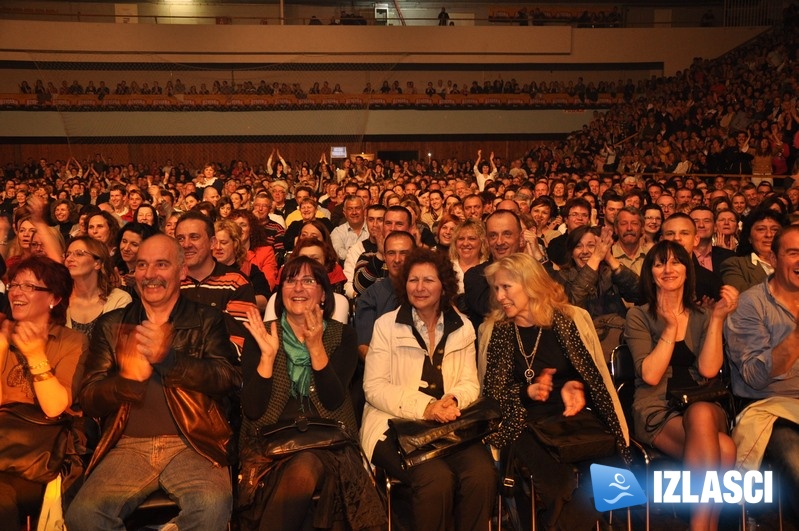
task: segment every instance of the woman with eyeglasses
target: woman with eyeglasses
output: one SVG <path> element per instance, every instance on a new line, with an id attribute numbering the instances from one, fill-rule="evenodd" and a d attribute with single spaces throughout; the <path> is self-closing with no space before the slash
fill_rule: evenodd
<path id="1" fill-rule="evenodd" d="M 4 408 L 25 409 L 26 415 L 53 418 L 68 412 L 77 392 L 72 383 L 80 381 L 80 361 L 88 352 L 88 339 L 81 334 L 65 327 L 65 316 L 73 285 L 69 272 L 62 264 L 43 256 L 32 256 L 23 259 L 9 269 L 8 297 L 12 311 L 11 318 L 3 321 L 0 329 L 0 403 Z M 27 478 L 20 471 L 0 470 L 0 526 L 17 529 L 20 513 L 31 514 L 40 508 L 45 489 L 45 483 Z M 0 442 L 0 456 L 9 449 L 5 436 Z"/>
<path id="2" fill-rule="evenodd" d="M 66 312 L 66 326 L 90 336 L 95 322 L 103 314 L 115 309 L 123 307 L 132 301 L 132 295 L 117 287 L 118 277 L 109 257 L 107 247 L 98 241 L 88 236 L 80 236 L 71 242 L 64 256 L 64 264 L 68 270 L 74 284 Z"/>
<path id="3" fill-rule="evenodd" d="M 340 527 L 350 529 L 385 526 L 385 512 L 362 462 L 357 443 L 357 428 L 354 409 L 348 392 L 358 361 L 357 341 L 353 329 L 330 318 L 334 310 L 334 297 L 325 268 L 311 257 L 299 256 L 289 261 L 281 271 L 276 304 L 277 319 L 265 324 L 255 309 L 251 309 L 245 325 L 260 346 L 258 357 L 248 357 L 246 350 L 241 361 L 244 378 L 241 400 L 244 415 L 240 448 L 242 472 L 239 484 L 242 530 L 301 529 Z M 282 458 L 267 457 L 262 446 L 265 438 L 258 435 L 258 430 L 269 431 L 277 422 L 294 420 L 299 417 L 332 419 L 339 422 L 352 439 L 352 443 L 334 448 L 300 450 Z M 319 501 L 313 502 L 314 493 L 320 493 Z"/>

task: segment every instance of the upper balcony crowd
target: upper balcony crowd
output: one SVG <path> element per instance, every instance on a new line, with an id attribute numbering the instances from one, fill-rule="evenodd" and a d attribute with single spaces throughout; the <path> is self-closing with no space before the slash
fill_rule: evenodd
<path id="1" fill-rule="evenodd" d="M 0 292 L 0 413 L 16 423 L 0 443 L 0 521 L 12 523 L 39 512 L 48 485 L 44 517 L 57 508 L 70 529 L 118 529 L 145 499 L 159 491 L 177 507 L 172 527 L 224 530 L 234 518 L 242 529 L 381 528 L 393 516 L 412 529 L 488 528 L 502 471 L 512 479 L 519 464 L 539 495 L 537 521 L 546 528 L 587 529 L 604 522 L 573 470 L 597 462 L 629 467 L 636 448 L 656 448 L 691 471 L 778 469 L 787 521 L 799 518 L 799 423 L 799 217 L 796 31 L 769 34 L 718 60 L 697 62 L 679 76 L 649 81 L 642 96 L 614 107 L 563 141 L 536 145 L 506 161 L 481 148 L 471 160 L 393 160 L 289 161 L 281 149 L 272 148 L 264 161 L 194 164 L 170 160 L 116 161 L 102 155 L 9 162 L 4 165 L 0 233 L 4 290 Z M 416 464 L 401 455 L 395 419 L 433 421 L 438 429 L 469 413 L 480 396 L 495 402 L 501 424 L 446 454 Z M 540 427 L 551 422 L 599 442 L 570 458 Z M 718 530 L 723 503 L 691 504 L 690 527 Z M 611 352 L 626 352 L 634 395 L 623 397 L 618 375 L 607 370 Z M 378 496 L 370 464 L 397 481 L 392 516 Z M 46 436 L 57 422 L 71 426 L 83 439 Z M 712 388 L 719 394 L 676 406 L 673 399 Z M 765 504 L 747 513 L 752 520 L 777 511 Z M 87 427 L 98 420 L 103 428 L 87 445 Z M 65 451 L 49 469 L 54 441 Z M 497 465 L 489 448 L 512 455 Z M 25 445 L 9 445 L 24 432 L 30 435 Z"/>

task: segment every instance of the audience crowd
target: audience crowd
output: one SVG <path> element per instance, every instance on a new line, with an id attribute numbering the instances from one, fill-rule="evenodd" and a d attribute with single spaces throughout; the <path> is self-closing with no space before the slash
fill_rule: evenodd
<path id="1" fill-rule="evenodd" d="M 522 434 L 525 418 L 583 414 L 587 403 L 612 434 L 612 452 L 628 461 L 631 435 L 700 470 L 761 465 L 752 459 L 748 431 L 730 430 L 731 413 L 716 403 L 699 402 L 678 413 L 665 407 L 667 387 L 714 379 L 728 356 L 734 395 L 759 413 L 742 425 L 754 431 L 764 412 L 777 418 L 767 452 L 780 468 L 783 493 L 796 493 L 797 409 L 799 200 L 796 32 L 771 32 L 715 61 L 700 60 L 671 78 L 655 78 L 564 141 L 537 145 L 508 162 L 479 150 L 474 160 L 388 161 L 289 161 L 275 148 L 262 165 L 239 160 L 193 168 L 181 162 L 119 163 L 102 157 L 6 164 L 0 207 L 0 253 L 3 259 L 3 313 L 20 324 L 0 326 L 3 402 L 20 401 L 105 419 L 103 435 L 86 469 L 90 474 L 67 510 L 66 524 L 77 529 L 112 528 L 158 487 L 170 493 L 183 509 L 175 525 L 224 529 L 234 505 L 227 466 L 241 466 L 237 506 L 244 529 L 268 529 L 278 517 L 289 527 L 381 526 L 386 517 L 377 497 L 356 498 L 346 485 L 368 485 L 357 446 L 337 445 L 265 461 L 253 449 L 282 422 L 305 416 L 333 420 L 360 440 L 370 459 L 412 488 L 409 517 L 417 529 L 486 528 L 496 485 L 490 455 L 481 444 L 409 471 L 400 465 L 388 427 L 398 417 L 449 422 L 484 392 L 498 400 L 505 422 L 489 442 L 499 448 L 534 441 Z M 541 520 L 548 528 L 596 518 L 568 480 L 573 472 L 537 447 L 523 459 L 543 467 L 532 474 L 545 498 Z M 608 350 L 595 331 L 615 319 L 622 321 L 638 374 L 632 414 L 626 419 L 605 365 Z M 0 472 L 1 514 L 10 522 L 44 493 L 44 486 Z M 690 514 L 694 528 L 715 529 L 719 510 L 699 505 Z M 70 369 L 59 369 L 53 333 L 71 338 Z M 47 348 L 32 337 L 50 327 Z M 142 458 L 154 443 L 163 459 Z M 28 373 L 31 379 L 27 395 L 16 388 Z M 797 518 L 796 496 L 782 496 Z M 232 439 L 239 438 L 238 457 L 229 453 Z"/>

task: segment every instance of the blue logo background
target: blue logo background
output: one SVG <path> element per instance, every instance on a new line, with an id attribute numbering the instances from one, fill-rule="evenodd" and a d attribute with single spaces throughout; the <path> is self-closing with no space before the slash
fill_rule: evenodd
<path id="1" fill-rule="evenodd" d="M 598 511 L 603 512 L 643 504 L 647 501 L 646 495 L 633 474 L 630 470 L 596 464 L 591 464 L 590 471 L 595 506 Z"/>

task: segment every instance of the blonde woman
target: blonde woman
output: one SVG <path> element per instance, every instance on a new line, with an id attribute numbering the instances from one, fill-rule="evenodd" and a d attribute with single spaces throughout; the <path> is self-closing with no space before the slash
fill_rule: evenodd
<path id="1" fill-rule="evenodd" d="M 473 267 L 487 261 L 489 253 L 484 223 L 472 219 L 468 219 L 454 228 L 449 249 L 449 255 L 458 280 L 458 294 L 463 294 L 465 289 L 463 279 L 466 272 Z"/>
<path id="2" fill-rule="evenodd" d="M 588 497 L 578 490 L 572 464 L 557 461 L 526 426 L 528 422 L 545 418 L 575 417 L 569 431 L 577 431 L 588 421 L 599 421 L 615 438 L 616 451 L 629 461 L 629 438 L 627 425 L 609 375 L 600 343 L 590 317 L 585 310 L 569 304 L 562 286 L 550 278 L 545 269 L 529 255 L 516 253 L 487 266 L 485 274 L 492 291 L 492 312 L 481 332 L 479 364 L 485 369 L 484 394 L 498 401 L 503 412 L 500 430 L 486 440 L 499 450 L 510 446 L 518 458 L 527 463 L 533 474 L 536 494 L 541 496 L 545 508 L 541 520 L 545 529 L 586 529 L 593 526 L 598 516 Z M 587 403 L 592 404 L 592 411 L 584 409 Z"/>

